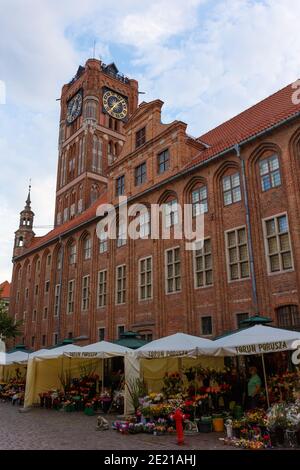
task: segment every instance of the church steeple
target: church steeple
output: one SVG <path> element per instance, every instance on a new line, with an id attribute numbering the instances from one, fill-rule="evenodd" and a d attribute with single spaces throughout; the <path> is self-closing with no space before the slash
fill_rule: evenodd
<path id="1" fill-rule="evenodd" d="M 19 227 L 15 234 L 15 240 L 13 256 L 19 256 L 22 252 L 24 247 L 26 247 L 34 236 L 35 235 L 33 231 L 34 213 L 31 208 L 31 184 L 29 184 L 28 196 L 27 197 L 24 208 L 20 213 L 20 218 Z"/>

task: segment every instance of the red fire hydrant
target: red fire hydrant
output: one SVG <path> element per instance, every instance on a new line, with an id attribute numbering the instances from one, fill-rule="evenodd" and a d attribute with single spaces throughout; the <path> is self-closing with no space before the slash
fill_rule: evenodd
<path id="1" fill-rule="evenodd" d="M 185 416 L 179 408 L 178 408 L 173 415 L 173 418 L 175 422 L 176 426 L 177 440 L 177 444 L 179 445 L 183 445 L 184 443 L 183 421 L 185 418 Z"/>

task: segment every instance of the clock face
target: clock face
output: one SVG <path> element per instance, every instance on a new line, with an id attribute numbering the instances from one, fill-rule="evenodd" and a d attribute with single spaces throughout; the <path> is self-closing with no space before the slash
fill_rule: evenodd
<path id="1" fill-rule="evenodd" d="M 127 115 L 128 111 L 128 108 L 126 100 L 120 95 L 110 90 L 108 90 L 104 92 L 103 97 L 103 106 L 107 113 L 113 117 L 120 120 L 124 119 Z"/>
<path id="2" fill-rule="evenodd" d="M 79 92 L 68 102 L 67 107 L 67 115 L 66 119 L 68 124 L 70 124 L 81 114 L 82 106 L 82 94 L 83 93 Z"/>

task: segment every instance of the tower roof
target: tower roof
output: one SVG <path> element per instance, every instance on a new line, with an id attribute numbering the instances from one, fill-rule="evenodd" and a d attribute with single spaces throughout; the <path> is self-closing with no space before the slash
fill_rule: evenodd
<path id="1" fill-rule="evenodd" d="M 31 210 L 31 184 L 29 184 L 28 196 L 27 197 L 26 201 L 25 210 Z"/>

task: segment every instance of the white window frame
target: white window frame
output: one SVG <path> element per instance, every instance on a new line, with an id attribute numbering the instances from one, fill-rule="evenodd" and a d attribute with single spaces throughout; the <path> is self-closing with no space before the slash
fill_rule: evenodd
<path id="1" fill-rule="evenodd" d="M 290 272 L 294 271 L 294 261 L 293 250 L 292 246 L 290 229 L 288 213 L 284 211 L 283 213 L 279 213 L 267 218 L 263 218 L 262 221 L 263 234 L 264 238 L 265 256 L 268 276 L 272 276 Z M 283 264 L 282 263 L 282 255 L 280 249 L 277 253 L 279 254 L 279 258 L 280 270 L 276 271 L 271 271 L 271 265 L 270 261 L 268 241 L 267 234 L 266 222 L 273 219 L 276 219 L 276 231 L 275 235 L 277 240 L 277 247 L 280 247 L 279 240 L 279 233 L 277 230 L 277 219 L 283 216 L 286 216 L 287 222 L 289 242 L 291 255 L 292 267 L 287 269 L 282 269 Z"/>
<path id="2" fill-rule="evenodd" d="M 108 232 L 104 230 L 102 230 L 100 234 L 99 241 L 99 252 L 100 254 L 104 253 L 108 251 Z"/>
<path id="3" fill-rule="evenodd" d="M 165 228 L 169 228 L 178 224 L 179 222 L 179 207 L 178 200 L 179 199 L 175 198 L 163 204 L 163 206 L 164 212 L 163 210 L 164 218 L 164 224 Z"/>
<path id="4" fill-rule="evenodd" d="M 67 314 L 70 315 L 74 313 L 75 295 L 75 279 L 72 279 L 68 281 L 67 301 Z"/>
<path id="5" fill-rule="evenodd" d="M 224 206 L 226 207 L 236 203 L 241 202 L 242 198 L 242 192 L 241 181 L 240 172 L 238 171 L 236 172 L 231 174 L 225 175 L 222 177 L 222 182 L 223 202 Z M 240 193 L 240 198 L 236 200 L 234 200 L 234 190 L 239 187 Z M 233 186 L 233 177 L 235 176 L 238 175 L 239 179 L 239 184 L 235 186 Z M 226 193 L 230 193 L 231 198 L 231 202 L 227 203 L 226 203 L 225 199 L 225 195 Z M 224 183 L 226 179 L 230 181 L 230 186 L 227 190 L 226 188 L 225 190 Z"/>
<path id="6" fill-rule="evenodd" d="M 126 302 L 126 291 L 127 285 L 126 287 L 127 273 L 126 264 L 123 264 L 116 266 L 116 285 L 115 290 L 116 288 L 115 301 L 116 305 L 124 305 Z M 122 277 L 118 277 L 118 272 L 119 268 L 122 268 Z M 121 293 L 122 301 L 118 303 L 118 294 Z M 122 288 L 118 289 L 118 283 L 119 279 L 121 282 L 121 287 Z"/>
<path id="7" fill-rule="evenodd" d="M 58 332 L 54 332 L 53 335 L 52 343 L 54 347 L 55 346 L 58 344 L 58 338 L 59 340 L 58 336 Z M 56 342 L 56 338 L 57 336 L 57 340 Z"/>
<path id="8" fill-rule="evenodd" d="M 56 284 L 55 286 L 54 299 L 54 316 L 57 317 L 59 313 L 60 295 L 60 284 Z"/>
<path id="9" fill-rule="evenodd" d="M 107 276 L 108 272 L 107 268 L 102 270 L 98 271 L 97 282 L 97 308 L 105 308 L 107 304 Z M 100 278 L 102 273 L 103 275 L 102 288 L 102 292 L 100 292 Z M 100 296 L 102 296 L 104 300 L 104 302 L 100 303 Z"/>
<path id="10" fill-rule="evenodd" d="M 90 275 L 86 275 L 82 277 L 82 295 L 81 306 L 81 310 L 85 312 L 89 310 L 90 298 Z"/>
<path id="11" fill-rule="evenodd" d="M 194 289 L 201 289 L 208 288 L 212 287 L 214 283 L 213 268 L 213 264 L 212 243 L 212 239 L 211 237 L 207 237 L 203 239 L 202 254 L 200 255 L 203 259 L 203 269 L 198 272 L 203 272 L 203 278 L 205 279 L 205 283 L 201 286 L 197 286 L 197 258 L 196 254 L 197 250 L 197 241 L 195 244 L 195 248 L 192 253 L 193 253 L 193 262 L 194 284 Z M 209 254 L 210 254 L 212 261 L 212 265 L 210 269 L 206 269 L 205 266 L 205 261 L 204 244 L 206 240 L 210 240 L 211 250 Z M 208 271 L 212 271 L 212 283 L 207 285 L 206 280 L 206 272 Z"/>
<path id="12" fill-rule="evenodd" d="M 191 192 L 192 214 L 193 218 L 198 216 L 204 214 L 208 212 L 208 188 L 206 184 L 202 184 L 193 188 Z M 194 193 L 198 193 L 198 199 L 194 201 Z M 202 192 L 205 191 L 205 196 L 207 197 L 202 197 Z"/>
<path id="13" fill-rule="evenodd" d="M 69 264 L 72 265 L 76 264 L 77 251 L 77 247 L 75 242 L 69 246 Z"/>
<path id="14" fill-rule="evenodd" d="M 244 280 L 249 280 L 251 277 L 250 267 L 249 250 L 249 245 L 247 229 L 246 225 L 242 225 L 244 226 L 234 227 L 224 232 L 225 236 L 225 243 L 226 259 L 226 263 L 227 275 L 228 283 L 246 281 Z M 241 261 L 238 259 L 236 263 L 230 263 L 229 249 L 228 238 L 228 233 L 236 231 L 234 232 L 238 233 L 237 232 L 242 229 L 245 229 L 246 240 L 247 252 L 248 254 L 247 259 L 248 265 L 249 275 L 245 277 L 241 277 L 241 263 L 245 262 L 246 261 Z M 231 264 L 237 264 L 238 266 L 239 277 L 236 279 L 231 279 L 231 273 L 230 268 Z M 237 247 L 241 246 L 238 244 L 234 246 Z"/>
<path id="15" fill-rule="evenodd" d="M 138 264 L 138 297 L 140 302 L 148 301 L 153 299 L 153 259 L 152 255 L 150 256 L 144 257 L 139 259 Z M 142 290 L 143 286 L 147 295 L 148 287 L 149 285 L 151 290 L 151 295 L 143 298 L 142 295 Z M 149 271 L 147 268 L 147 262 L 150 258 L 151 262 L 151 268 Z M 142 272 L 141 268 L 143 262 L 145 262 L 146 270 Z M 150 281 L 150 283 L 147 282 L 147 273 L 151 272 Z M 143 272 L 145 275 L 145 284 L 142 284 L 142 276 Z"/>
<path id="16" fill-rule="evenodd" d="M 176 247 L 172 247 L 165 250 L 165 294 L 168 295 L 177 294 L 181 292 L 182 290 L 182 261 L 181 257 L 180 246 L 174 246 Z M 171 251 L 173 252 L 173 263 L 172 261 L 173 269 L 173 274 L 172 278 L 169 278 L 168 273 L 168 265 L 169 267 L 168 258 L 168 252 L 172 252 Z M 173 288 L 176 287 L 176 279 L 180 277 L 180 289 L 176 290 L 177 289 L 170 291 L 168 289 L 168 283 L 169 279 L 173 279 Z M 175 266 L 176 262 L 180 264 L 180 275 L 175 275 Z M 179 261 L 175 262 L 175 250 L 179 249 Z"/>
<path id="17" fill-rule="evenodd" d="M 91 259 L 92 253 L 92 238 L 89 236 L 85 238 L 83 242 L 83 259 L 84 261 L 89 260 Z"/>

